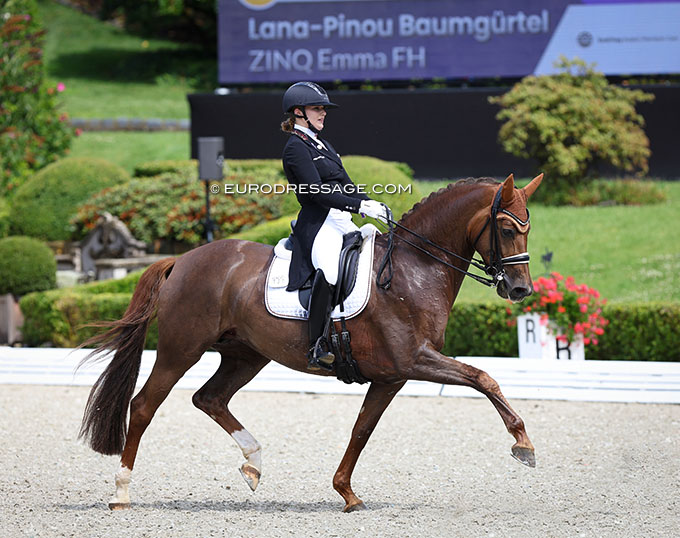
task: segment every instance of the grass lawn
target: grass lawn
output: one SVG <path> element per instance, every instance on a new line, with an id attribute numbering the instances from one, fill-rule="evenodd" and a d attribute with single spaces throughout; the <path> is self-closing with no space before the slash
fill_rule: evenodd
<path id="1" fill-rule="evenodd" d="M 71 117 L 89 117 L 110 118 L 125 117 L 188 118 L 189 112 L 186 94 L 201 91 L 212 91 L 216 84 L 216 61 L 194 47 L 157 39 L 147 39 L 127 33 L 120 29 L 49 0 L 38 0 L 40 16 L 48 30 L 44 51 L 44 57 L 50 81 L 66 83 L 66 90 L 63 94 L 66 111 Z"/>
<path id="2" fill-rule="evenodd" d="M 666 203 L 644 206 L 589 207 L 551 207 L 531 205 L 532 228 L 529 236 L 530 270 L 534 279 L 546 272 L 540 257 L 548 250 L 554 252 L 550 270 L 573 276 L 578 283 L 585 283 L 597 289 L 611 302 L 648 301 L 680 301 L 680 238 L 677 232 L 677 223 L 680 216 L 680 182 L 663 182 L 663 187 L 669 195 Z M 495 300 L 495 292 L 467 278 L 458 299 L 466 301 Z M 418 182 L 422 191 L 427 192 L 440 187 L 441 183 Z M 549 186 L 544 183 L 540 188 Z"/>
<path id="3" fill-rule="evenodd" d="M 132 173 L 136 165 L 150 161 L 172 159 L 190 159 L 190 137 L 188 132 L 85 132 L 80 136 L 75 138 L 71 150 L 70 156 L 79 157 L 94 157 L 106 159 L 121 166 Z"/>

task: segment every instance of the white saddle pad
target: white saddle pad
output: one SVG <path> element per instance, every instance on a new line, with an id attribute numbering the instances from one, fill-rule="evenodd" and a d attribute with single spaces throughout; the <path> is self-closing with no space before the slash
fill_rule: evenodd
<path id="1" fill-rule="evenodd" d="M 291 292 L 287 291 L 289 268 L 291 257 L 291 251 L 285 249 L 283 245 L 286 238 L 279 241 L 274 250 L 275 255 L 268 271 L 265 288 L 265 302 L 268 312 L 275 316 L 284 318 L 306 320 L 309 312 L 301 306 L 298 297 L 298 290 Z M 374 225 L 368 223 L 360 228 L 363 239 L 357 271 L 356 283 L 348 298 L 344 302 L 344 312 L 340 312 L 340 305 L 336 306 L 331 315 L 333 319 L 338 319 L 343 315 L 347 320 L 357 315 L 365 308 L 370 296 L 370 280 L 372 271 L 374 250 L 374 242 L 376 234 L 380 233 Z"/>

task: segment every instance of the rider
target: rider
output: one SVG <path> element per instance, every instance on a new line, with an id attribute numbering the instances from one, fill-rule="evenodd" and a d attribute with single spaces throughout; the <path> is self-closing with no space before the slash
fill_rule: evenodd
<path id="1" fill-rule="evenodd" d="M 351 219 L 351 213 L 359 213 L 373 218 L 386 219 L 388 207 L 358 191 L 345 170 L 339 155 L 328 141 L 321 139 L 318 135 L 323 128 L 327 110 L 338 106 L 330 101 L 325 90 L 314 82 L 297 82 L 288 88 L 283 97 L 283 111 L 288 117 L 280 126 L 283 131 L 291 134 L 283 152 L 283 167 L 289 183 L 296 186 L 296 196 L 301 206 L 292 236 L 293 248 L 287 291 L 295 291 L 311 280 L 312 288 L 309 309 L 309 327 L 310 349 L 307 355 L 309 369 L 318 370 L 323 365 L 330 366 L 336 358 L 328 349 L 325 335 L 332 308 L 333 286 L 337 283 L 339 258 L 343 242 L 343 235 L 358 229 Z"/>

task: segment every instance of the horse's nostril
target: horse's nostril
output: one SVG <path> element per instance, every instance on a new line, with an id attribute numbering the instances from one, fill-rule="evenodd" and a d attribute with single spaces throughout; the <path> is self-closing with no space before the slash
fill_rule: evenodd
<path id="1" fill-rule="evenodd" d="M 525 287 L 513 287 L 510 293 L 511 300 L 516 300 L 518 301 L 523 299 L 528 296 L 532 293 L 530 289 Z"/>

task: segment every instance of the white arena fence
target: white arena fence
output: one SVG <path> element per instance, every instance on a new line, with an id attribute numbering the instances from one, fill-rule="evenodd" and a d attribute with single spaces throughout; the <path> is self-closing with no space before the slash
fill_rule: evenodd
<path id="1" fill-rule="evenodd" d="M 455 359 L 482 369 L 496 379 L 508 399 L 542 399 L 607 402 L 680 403 L 680 363 L 627 361 L 587 361 L 546 360 L 492 357 L 456 357 Z M 17 348 L 0 346 L 0 384 L 15 384 L 91 386 L 107 364 L 107 360 L 88 365 L 75 373 L 75 367 L 90 351 L 59 348 Z M 330 394 L 365 394 L 368 385 L 347 385 L 332 377 L 321 377 L 294 371 L 273 362 L 265 367 L 242 391 L 323 393 Z M 418 381 L 409 381 L 399 394 L 409 396 L 484 397 L 479 393 L 469 388 Z M 198 389 L 214 374 L 221 359 L 217 352 L 207 352 L 197 364 L 189 370 L 179 382 L 177 388 Z M 143 385 L 155 361 L 156 351 L 144 351 L 138 385 Z"/>

